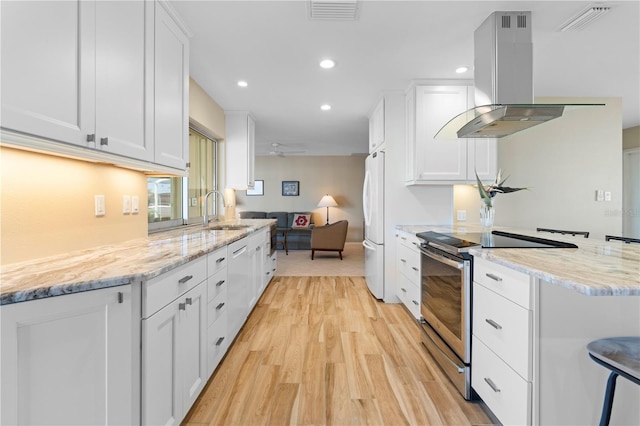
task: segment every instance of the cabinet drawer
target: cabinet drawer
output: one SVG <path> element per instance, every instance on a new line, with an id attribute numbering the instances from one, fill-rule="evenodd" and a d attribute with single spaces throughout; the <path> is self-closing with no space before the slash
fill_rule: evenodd
<path id="1" fill-rule="evenodd" d="M 474 339 L 472 359 L 472 387 L 496 416 L 503 425 L 526 425 L 531 424 L 531 384 L 518 375 L 478 339 Z"/>
<path id="2" fill-rule="evenodd" d="M 407 247 L 414 249 L 420 244 L 420 239 L 414 234 L 402 231 L 398 231 L 397 236 L 397 238 L 399 242 Z"/>
<path id="3" fill-rule="evenodd" d="M 408 247 L 402 244 L 397 244 L 397 267 L 399 272 L 407 276 L 413 283 L 420 284 L 420 253 L 416 251 L 418 249 Z"/>
<path id="4" fill-rule="evenodd" d="M 147 318 L 164 306 L 168 304 L 206 279 L 207 274 L 206 272 L 207 266 L 205 257 L 201 257 L 159 276 L 143 283 L 143 307 L 142 311 L 143 318 Z"/>
<path id="5" fill-rule="evenodd" d="M 525 274 L 495 263 L 476 257 L 474 260 L 474 281 L 479 283 L 527 309 L 530 309 L 530 279 L 529 275 Z"/>
<path id="6" fill-rule="evenodd" d="M 397 294 L 400 299 L 407 308 L 416 319 L 420 319 L 420 288 L 407 277 L 403 274 L 398 274 L 398 283 Z"/>
<path id="7" fill-rule="evenodd" d="M 227 267 L 227 246 L 207 254 L 207 269 L 208 277 Z"/>
<path id="8" fill-rule="evenodd" d="M 530 356 L 531 312 L 497 294 L 481 285 L 474 283 L 473 306 L 473 334 L 478 338 L 525 379 L 531 379 Z"/>
<path id="9" fill-rule="evenodd" d="M 210 275 L 207 279 L 208 302 L 216 297 L 223 292 L 226 294 L 227 284 L 228 286 L 227 280 L 228 276 L 226 267 L 213 275 Z"/>
<path id="10" fill-rule="evenodd" d="M 228 324 L 228 317 L 226 311 L 212 324 L 208 328 L 207 339 L 207 364 L 209 373 L 213 372 L 224 355 L 230 343 L 230 339 L 227 332 Z"/>
<path id="11" fill-rule="evenodd" d="M 210 326 L 226 312 L 227 304 L 227 296 L 226 291 L 219 293 L 216 297 L 208 302 L 208 326 Z"/>

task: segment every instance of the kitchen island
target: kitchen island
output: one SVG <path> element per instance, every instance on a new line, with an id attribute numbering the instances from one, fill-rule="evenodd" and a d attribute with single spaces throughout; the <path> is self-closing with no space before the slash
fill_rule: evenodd
<path id="1" fill-rule="evenodd" d="M 163 232 L 122 243 L 3 266 L 1 272 L 0 306 L 2 343 L 0 357 L 2 424 L 167 424 L 180 423 L 229 347 L 275 271 L 276 254 L 270 251 L 269 230 L 275 219 L 212 222 L 206 229 L 201 226 Z"/>
<path id="2" fill-rule="evenodd" d="M 586 346 L 590 341 L 601 338 L 628 335 L 640 335 L 640 247 L 616 241 L 605 241 L 568 236 L 543 234 L 526 230 L 500 229 L 508 232 L 574 243 L 578 249 L 558 248 L 495 248 L 491 249 L 473 248 L 468 250 L 474 259 L 472 294 L 472 339 L 471 386 L 503 424 L 598 424 L 608 371 L 589 359 Z M 620 378 L 616 392 L 611 424 L 640 424 L 640 388 L 628 381 Z M 414 234 L 426 231 L 453 232 L 451 227 L 401 226 L 398 230 Z M 467 232 L 479 232 L 479 228 L 469 227 Z M 466 230 L 456 227 L 457 234 Z"/>

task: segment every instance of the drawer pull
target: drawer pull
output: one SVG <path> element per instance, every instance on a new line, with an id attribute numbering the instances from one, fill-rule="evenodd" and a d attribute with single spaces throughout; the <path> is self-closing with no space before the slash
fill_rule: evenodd
<path id="1" fill-rule="evenodd" d="M 419 306 L 419 302 L 418 302 L 414 300 L 411 301 L 417 306 Z"/>
<path id="2" fill-rule="evenodd" d="M 222 257 L 218 259 L 217 258 L 216 263 L 219 263 L 225 260 L 225 257 Z"/>
<path id="3" fill-rule="evenodd" d="M 179 303 L 179 310 L 186 310 L 186 304 L 184 303 Z"/>
<path id="4" fill-rule="evenodd" d="M 406 259 L 401 259 L 400 258 L 401 262 L 406 263 Z"/>
<path id="5" fill-rule="evenodd" d="M 413 270 L 417 272 L 420 270 L 416 267 L 412 267 Z"/>
<path id="6" fill-rule="evenodd" d="M 493 391 L 497 393 L 501 391 L 493 381 L 489 378 L 484 378 L 484 381 L 490 386 Z"/>
<path id="7" fill-rule="evenodd" d="M 187 305 L 192 305 L 192 298 L 186 298 L 185 301 Z"/>
<path id="8" fill-rule="evenodd" d="M 188 275 L 182 278 L 178 281 L 179 284 L 183 284 L 187 282 L 193 278 L 193 275 Z"/>
<path id="9" fill-rule="evenodd" d="M 221 280 L 219 281 L 215 284 L 216 286 L 217 287 L 218 287 L 225 283 L 225 280 Z"/>
<path id="10" fill-rule="evenodd" d="M 485 319 L 485 323 L 486 322 L 491 325 L 491 326 L 497 330 L 503 329 L 502 328 L 502 326 L 494 321 L 495 320 L 489 319 Z"/>
<path id="11" fill-rule="evenodd" d="M 408 291 L 404 288 L 401 288 L 402 291 L 406 293 Z"/>
<path id="12" fill-rule="evenodd" d="M 402 240 L 406 240 L 406 237 L 401 237 Z"/>
<path id="13" fill-rule="evenodd" d="M 122 292 L 118 292 L 117 295 L 117 300 L 119 304 L 123 303 L 124 299 L 124 293 Z"/>
<path id="14" fill-rule="evenodd" d="M 217 305 L 215 309 L 218 310 L 220 310 L 225 304 L 226 303 L 222 302 L 221 303 Z"/>
<path id="15" fill-rule="evenodd" d="M 215 345 L 218 346 L 223 342 L 224 338 L 225 337 L 221 337 L 217 340 Z"/>
<path id="16" fill-rule="evenodd" d="M 486 273 L 485 275 L 489 278 L 498 282 L 501 282 L 502 280 L 502 278 L 498 276 L 491 273 Z"/>

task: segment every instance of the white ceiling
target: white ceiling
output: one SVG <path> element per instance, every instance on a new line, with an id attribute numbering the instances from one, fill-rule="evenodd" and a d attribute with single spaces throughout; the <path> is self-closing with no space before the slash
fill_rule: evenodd
<path id="1" fill-rule="evenodd" d="M 584 29 L 573 32 L 558 32 L 557 28 L 576 13 L 595 3 L 582 1 L 360 1 L 359 20 L 347 22 L 310 21 L 307 0 L 277 1 L 182 1 L 171 2 L 191 32 L 190 75 L 224 110 L 250 110 L 256 120 L 256 150 L 258 155 L 268 155 L 273 143 L 281 143 L 280 151 L 304 151 L 303 155 L 346 155 L 366 152 L 368 144 L 368 115 L 377 99 L 385 90 L 405 90 L 413 79 L 473 78 L 473 31 L 495 10 L 532 10 L 534 54 L 534 96 L 585 97 L 621 97 L 623 104 L 623 128 L 640 125 L 640 1 L 601 1 L 612 8 L 610 12 Z M 335 69 L 323 70 L 317 65 L 326 56 L 337 62 Z M 471 70 L 462 76 L 453 70 L 463 64 Z M 235 84 L 239 80 L 246 80 L 250 86 L 242 89 Z M 332 111 L 319 110 L 322 103 L 332 104 Z"/>

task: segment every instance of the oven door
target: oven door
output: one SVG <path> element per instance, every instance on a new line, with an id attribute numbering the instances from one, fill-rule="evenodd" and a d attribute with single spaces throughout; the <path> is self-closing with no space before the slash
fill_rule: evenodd
<path id="1" fill-rule="evenodd" d="M 421 314 L 424 319 L 465 364 L 470 364 L 470 295 L 471 261 L 448 255 L 429 248 L 422 247 L 421 252 Z"/>

